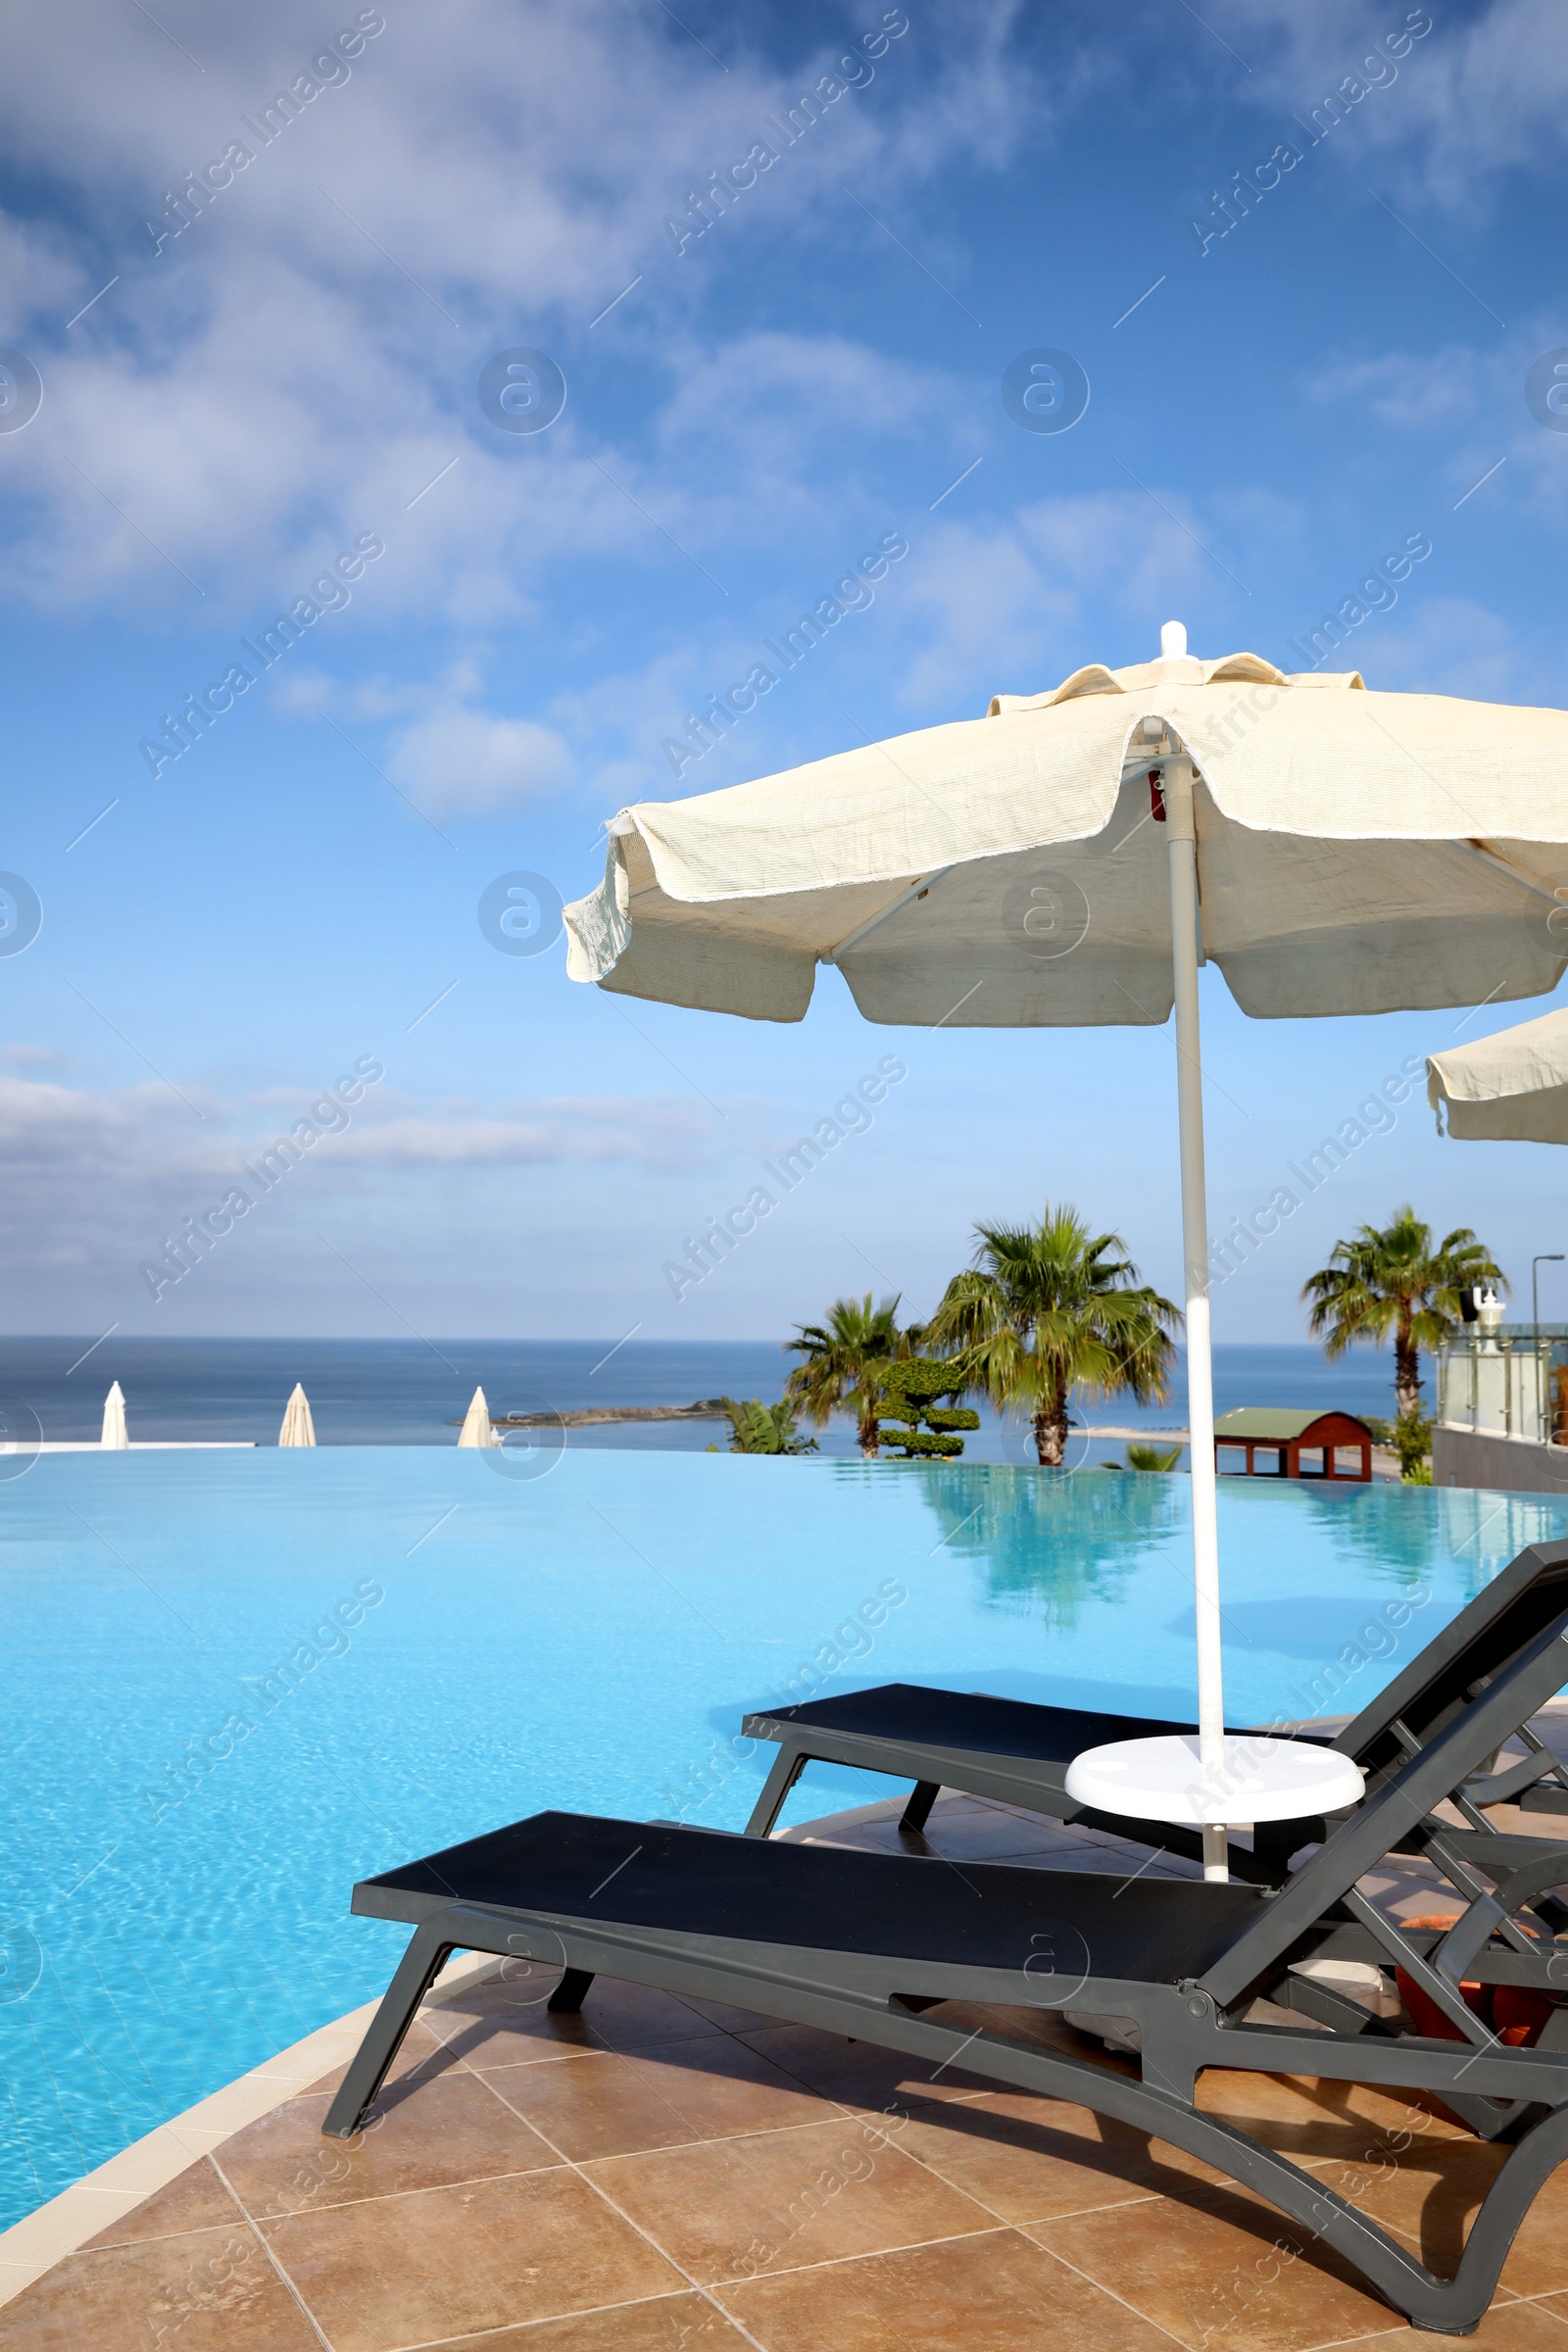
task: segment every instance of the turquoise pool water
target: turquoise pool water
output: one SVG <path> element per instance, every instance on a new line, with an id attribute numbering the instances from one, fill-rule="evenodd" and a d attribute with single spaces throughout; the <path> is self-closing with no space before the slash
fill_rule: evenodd
<path id="1" fill-rule="evenodd" d="M 740 1827 L 766 1762 L 732 1739 L 747 1707 L 899 1677 L 1170 1715 L 1194 1703 L 1185 1480 L 1018 1471 L 569 1450 L 545 1478 L 509 1478 L 484 1455 L 448 1448 L 344 1447 L 298 1453 L 47 1456 L 0 1489 L 4 1623 L 4 1893 L 0 1900 L 0 2223 L 13 2220 L 168 2116 L 385 1985 L 403 1932 L 347 1915 L 354 1879 L 549 1804 Z M 1564 1511 L 1536 1497 L 1368 1487 L 1333 1494 L 1235 1482 L 1220 1491 L 1229 1706 L 1234 1718 L 1353 1708 L 1523 1544 L 1563 1531 Z M 792 1819 L 887 1791 L 887 1786 L 820 1768 L 801 1785 Z M 1362 1639 L 1388 1600 L 1414 1605 L 1405 1633 Z"/>

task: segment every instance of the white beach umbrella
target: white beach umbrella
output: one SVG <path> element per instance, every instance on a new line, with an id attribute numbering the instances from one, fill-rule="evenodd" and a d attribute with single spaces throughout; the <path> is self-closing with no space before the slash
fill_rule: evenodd
<path id="1" fill-rule="evenodd" d="M 604 885 L 565 910 L 570 975 L 625 994 L 786 1022 L 805 1016 L 819 962 L 838 966 L 861 1011 L 875 1022 L 965 1026 L 1162 1024 L 1175 1010 L 1203 1820 L 1270 1818 L 1256 1770 L 1228 1762 L 1224 1745 L 1197 967 L 1215 961 L 1244 1010 L 1259 1018 L 1360 1013 L 1528 997 L 1554 987 L 1565 956 L 1548 923 L 1568 875 L 1568 712 L 1367 691 L 1359 675 L 1288 674 L 1251 653 L 1201 662 L 1187 656 L 1185 629 L 1166 623 L 1159 661 L 1117 670 L 1090 664 L 1047 694 L 996 698 L 988 714 L 835 755 L 781 775 L 678 802 L 635 804 L 612 818 Z M 1223 1876 L 1224 1836 L 1205 1834 L 1206 1868 Z M 1236 1770 L 1254 1785 L 1240 1807 Z"/>
<path id="2" fill-rule="evenodd" d="M 100 1444 L 104 1448 L 128 1449 L 129 1444 L 123 1394 L 117 1379 L 112 1385 L 105 1401 Z"/>
<path id="3" fill-rule="evenodd" d="M 489 1447 L 495 1444 L 486 1400 L 482 1387 L 476 1387 L 460 1433 L 458 1444 L 460 1447 Z"/>
<path id="4" fill-rule="evenodd" d="M 1530 1140 L 1568 1145 L 1568 1010 L 1557 1010 L 1494 1036 L 1428 1057 L 1428 1098 L 1451 1136 L 1457 1139 Z"/>
<path id="5" fill-rule="evenodd" d="M 302 1385 L 297 1382 L 288 1400 L 277 1443 L 280 1447 L 315 1446 L 316 1438 L 310 1405 Z"/>

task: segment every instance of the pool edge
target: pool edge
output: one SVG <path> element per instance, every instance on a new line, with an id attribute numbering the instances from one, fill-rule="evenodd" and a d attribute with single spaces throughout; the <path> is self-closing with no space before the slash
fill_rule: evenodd
<path id="1" fill-rule="evenodd" d="M 0 2309 L 11 2302 L 39 2278 L 245 2127 L 280 2107 L 336 2065 L 350 2058 L 378 2003 L 374 1999 L 318 2029 L 152 2130 L 0 2233 Z M 425 1998 L 436 2006 L 466 1991 L 507 1965 L 491 1954 L 451 1960 Z"/>

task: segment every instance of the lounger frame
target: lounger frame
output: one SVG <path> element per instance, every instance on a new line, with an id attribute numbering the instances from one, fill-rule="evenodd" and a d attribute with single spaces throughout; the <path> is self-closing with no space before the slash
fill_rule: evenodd
<path id="1" fill-rule="evenodd" d="M 1568 1849 L 1553 1841 L 1449 1829 L 1438 1857 L 1466 1903 L 1451 1931 L 1401 1930 L 1363 1899 L 1358 1884 L 1562 1679 L 1568 1613 L 1398 1768 L 1277 1894 L 1253 1889 L 1236 1909 L 1241 1928 L 1197 1976 L 1155 1982 L 1127 1974 L 1041 1980 L 1022 1968 L 760 1939 L 547 1907 L 464 1899 L 445 1874 L 461 1871 L 461 1848 L 356 1887 L 355 1910 L 412 1924 L 413 1939 L 324 2122 L 328 2136 L 350 2137 L 360 2129 L 424 1995 L 449 1954 L 463 1947 L 561 1969 L 553 2009 L 576 2010 L 595 1974 L 731 2004 L 985 2076 L 1017 2088 L 1071 2101 L 1169 2140 L 1253 2190 L 1347 2260 L 1420 2329 L 1472 2333 L 1488 2307 L 1514 2233 L 1544 2181 L 1568 2155 L 1568 2006 L 1555 2010 L 1537 2048 L 1504 2047 L 1467 2008 L 1460 1978 L 1568 1990 L 1568 1946 L 1535 1906 L 1568 1879 Z M 1198 2075 L 1211 2067 L 1307 2075 L 1437 2096 L 1485 2136 L 1515 2141 L 1476 2219 L 1454 2276 L 1442 2279 L 1316 2175 L 1194 2103 Z M 1107 2063 L 921 2014 L 953 1999 L 1009 2008 L 1085 2009 L 1133 2021 L 1141 2043 L 1140 2080 Z M 1346 1957 L 1404 1968 L 1454 2024 L 1457 2040 L 1420 2039 L 1294 1969 L 1298 1961 Z M 1010 1900 L 1043 1918 L 1092 1885 L 1067 1873 L 988 1867 Z M 948 1875 L 937 1861 L 877 1857 L 906 1892 L 939 1901 Z M 739 1844 L 722 1833 L 675 1828 L 661 1833 L 702 1878 L 715 1849 Z M 792 1871 L 814 1870 L 809 1848 L 764 1848 Z M 1272 2022 L 1294 2007 L 1319 2018 L 1315 2032 Z M 1128 1885 L 1129 1917 L 1155 1895 Z M 586 1824 L 634 1835 L 640 1825 Z"/>

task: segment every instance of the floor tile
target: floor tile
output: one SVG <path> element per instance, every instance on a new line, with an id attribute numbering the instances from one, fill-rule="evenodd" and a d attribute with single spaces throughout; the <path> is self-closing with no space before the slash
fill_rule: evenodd
<path id="1" fill-rule="evenodd" d="M 668 2044 L 635 2055 L 588 2054 L 565 2066 L 506 2068 L 484 2076 L 574 2162 L 822 2121 L 834 2109 L 746 2044 L 724 2034 L 686 2044 Z"/>
<path id="2" fill-rule="evenodd" d="M 147 2352 L 160 2342 L 177 2344 L 177 2352 L 320 2352 L 319 2339 L 250 2230 L 241 2225 L 71 2256 L 0 2311 L 0 2347 L 5 2352 Z"/>
<path id="3" fill-rule="evenodd" d="M 257 2217 L 284 2215 L 453 2182 L 522 2173 L 559 2165 L 561 2157 L 474 2075 L 461 2071 L 391 2085 L 366 2131 L 351 2142 L 324 2137 L 320 2129 L 330 2103 L 319 2095 L 294 2099 L 229 2138 L 218 2153 L 220 2169 L 248 2212 Z"/>
<path id="4" fill-rule="evenodd" d="M 559 1970 L 549 1984 L 535 1987 L 531 1982 L 486 1984 L 431 2012 L 428 2023 L 452 2053 L 479 2066 L 525 2062 L 577 2049 L 636 2050 L 669 2041 L 685 2041 L 720 2034 L 724 2028 L 690 2003 L 655 1988 L 596 1978 L 580 2013 L 556 2015 L 546 2005 Z"/>
<path id="5" fill-rule="evenodd" d="M 244 2218 L 213 2166 L 204 2156 L 164 2187 L 152 2193 L 109 2227 L 84 2242 L 90 2248 L 167 2237 L 207 2227 L 229 2228 Z"/>
<path id="6" fill-rule="evenodd" d="M 444 2341 L 438 2352 L 748 2352 L 746 2337 L 706 2298 L 692 2291 L 538 2324 L 531 2327 Z"/>
<path id="7" fill-rule="evenodd" d="M 997 2230 L 943 2246 L 923 2246 L 723 2287 L 720 2298 L 768 2352 L 1172 2352 L 1170 2337 L 1012 2230 Z"/>
<path id="8" fill-rule="evenodd" d="M 806 2129 L 720 2140 L 648 2155 L 606 2159 L 587 2168 L 590 2177 L 703 2283 L 956 2235 L 993 2226 L 991 2214 L 890 2145 L 868 2125 L 849 2118 Z"/>
<path id="9" fill-rule="evenodd" d="M 421 2344 L 681 2289 L 689 2282 L 570 2170 L 557 2170 L 407 2194 L 300 2215 L 265 2227 L 270 2244 L 337 2352 L 389 2352 L 394 2345 Z"/>
<path id="10" fill-rule="evenodd" d="M 1213 2068 L 1200 2079 L 1197 2103 L 1203 2112 L 1225 2119 L 1278 2152 L 1348 2162 L 1376 2162 L 1393 2135 L 1414 2133 L 1424 2140 L 1473 2140 L 1462 2127 L 1417 2094 L 1385 2091 L 1376 2086 L 1293 2076 L 1273 2076 Z"/>
<path id="11" fill-rule="evenodd" d="M 1568 2325 L 1552 2314 L 1547 2306 L 1518 2300 L 1494 2305 L 1484 2318 L 1478 2330 L 1462 2340 L 1468 2352 L 1472 2346 L 1475 2352 L 1568 2352 Z M 1402 2325 L 1388 2331 L 1350 2339 L 1338 2346 L 1317 2347 L 1317 2352 L 1413 2352 L 1451 2340 Z"/>
<path id="12" fill-rule="evenodd" d="M 1020 2223 L 1136 2201 L 1186 2187 L 1195 2177 L 1211 2181 L 1222 2178 L 1185 2153 L 1080 2106 L 1004 2091 L 912 2117 L 897 2133 L 897 2146 L 1007 2222 Z"/>
<path id="13" fill-rule="evenodd" d="M 730 2003 L 692 1995 L 684 1996 L 689 2005 L 717 2029 L 738 2034 L 754 2031 L 774 2021 L 757 2012 Z"/>
<path id="14" fill-rule="evenodd" d="M 516 2062 L 579 2050 L 610 2046 L 586 2011 L 557 2015 L 548 2010 L 548 1987 L 534 1991 L 526 1979 L 520 1987 L 488 1982 L 425 2013 L 425 2023 L 450 2058 L 468 2060 L 482 2047 L 514 2045 Z M 597 1986 L 589 1992 L 592 2003 Z"/>
<path id="15" fill-rule="evenodd" d="M 1321 2167 L 1321 2177 L 1352 2203 L 1385 2226 L 1401 2230 L 1415 2240 L 1428 2267 L 1446 2275 L 1453 2267 L 1481 2202 L 1511 2150 L 1466 2137 L 1418 2141 L 1396 2156 L 1383 2152 L 1371 2165 Z M 1568 2169 L 1560 2169 L 1544 2183 L 1519 2229 L 1500 2276 L 1504 2286 L 1523 2297 L 1568 2291 Z"/>
<path id="16" fill-rule="evenodd" d="M 707 2034 L 726 2030 L 725 2021 L 710 2014 L 711 2007 L 651 1986 L 622 1984 L 602 1977 L 596 1980 L 585 1998 L 583 2014 L 611 2046 L 624 2050 L 650 2046 L 662 2041 L 686 2041 Z"/>
<path id="17" fill-rule="evenodd" d="M 1151 2321 L 1206 2352 L 1295 2352 L 1388 2328 L 1389 2305 L 1354 2280 L 1350 2270 L 1268 2205 L 1240 2191 L 1193 2190 L 1155 2205 L 1129 2205 L 1027 2227 L 1027 2235 L 1117 2293 Z"/>
<path id="18" fill-rule="evenodd" d="M 806 2026 L 776 2025 L 743 2034 L 743 2041 L 813 2090 L 846 2106 L 876 2112 L 906 2112 L 921 2104 L 970 2097 L 993 2086 L 995 2081 L 952 2066 L 936 2077 L 932 2059 L 907 2057 L 867 2040 L 851 2041 Z"/>
<path id="19" fill-rule="evenodd" d="M 414 2074 L 425 2075 L 446 2070 L 452 2063 L 439 2037 L 417 2017 L 412 2025 L 387 2076 L 388 2085 Z M 345 2060 L 314 2082 L 300 2085 L 301 2093 L 332 2095 L 341 2084 L 349 2062 Z"/>

